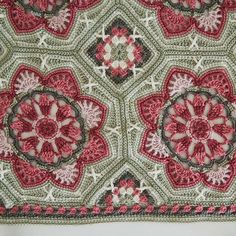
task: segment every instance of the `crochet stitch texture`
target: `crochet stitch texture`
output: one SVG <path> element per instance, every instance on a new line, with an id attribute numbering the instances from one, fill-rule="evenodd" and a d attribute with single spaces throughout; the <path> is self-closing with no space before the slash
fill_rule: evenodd
<path id="1" fill-rule="evenodd" d="M 180 222 L 201 221 L 230 221 L 236 219 L 236 90 L 236 0 L 0 0 L 0 223 L 17 223 L 74 224 L 119 221 L 176 221 Z"/>

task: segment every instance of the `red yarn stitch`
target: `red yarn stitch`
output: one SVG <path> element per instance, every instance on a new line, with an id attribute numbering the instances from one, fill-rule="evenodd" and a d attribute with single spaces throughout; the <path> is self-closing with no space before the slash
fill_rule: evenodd
<path id="1" fill-rule="evenodd" d="M 6 208 L 5 207 L 1 207 L 0 205 L 0 215 L 4 215 L 6 211 Z"/>
<path id="2" fill-rule="evenodd" d="M 160 205 L 159 211 L 160 213 L 164 213 L 168 210 L 168 206 L 166 205 L 162 205 L 161 207 Z"/>
<path id="3" fill-rule="evenodd" d="M 74 208 L 69 209 L 69 214 L 72 215 L 76 215 L 77 211 L 77 209 L 73 207 Z"/>
<path id="4" fill-rule="evenodd" d="M 236 211 L 236 204 L 234 204 L 230 206 L 230 211 L 231 213 L 235 213 Z"/>
<path id="5" fill-rule="evenodd" d="M 81 215 L 86 215 L 88 213 L 88 209 L 85 207 L 81 207 L 79 210 Z"/>
<path id="6" fill-rule="evenodd" d="M 112 214 L 114 211 L 114 207 L 113 206 L 109 206 L 105 208 L 105 213 L 108 214 Z"/>
<path id="7" fill-rule="evenodd" d="M 40 215 L 42 213 L 42 209 L 41 206 L 37 205 L 36 204 L 33 208 L 33 213 L 37 215 Z"/>
<path id="8" fill-rule="evenodd" d="M 136 204 L 132 206 L 131 212 L 136 213 L 137 213 L 141 210 L 141 206 L 137 204 Z"/>
<path id="9" fill-rule="evenodd" d="M 204 209 L 202 205 L 198 205 L 197 207 L 196 205 L 195 212 L 196 213 L 201 213 L 203 210 Z"/>
<path id="10" fill-rule="evenodd" d="M 96 215 L 98 215 L 100 212 L 100 208 L 99 207 L 95 205 L 94 207 L 93 205 L 92 213 Z"/>
<path id="11" fill-rule="evenodd" d="M 61 215 L 64 215 L 66 212 L 66 208 L 62 206 L 63 207 L 58 208 L 58 212 L 57 213 Z"/>
<path id="12" fill-rule="evenodd" d="M 183 212 L 188 213 L 191 211 L 192 207 L 189 205 L 185 205 L 183 209 Z"/>
<path id="13" fill-rule="evenodd" d="M 180 206 L 177 204 L 173 206 L 171 210 L 171 211 L 174 215 L 176 213 L 180 210 Z"/>
<path id="14" fill-rule="evenodd" d="M 22 210 L 22 212 L 26 214 L 29 213 L 30 209 L 31 211 L 31 206 L 28 204 L 24 204 Z"/>
<path id="15" fill-rule="evenodd" d="M 50 206 L 46 208 L 46 212 L 44 212 L 48 215 L 50 215 L 54 213 L 54 208 Z"/>
<path id="16" fill-rule="evenodd" d="M 219 213 L 222 214 L 226 213 L 227 209 L 228 209 L 227 206 L 221 206 L 219 210 Z"/>
<path id="17" fill-rule="evenodd" d="M 213 206 L 212 206 L 208 208 L 207 213 L 210 214 L 215 212 L 216 208 Z"/>
<path id="18" fill-rule="evenodd" d="M 150 213 L 152 213 L 154 210 L 155 209 L 153 205 L 148 205 L 145 210 L 145 212 Z"/>
<path id="19" fill-rule="evenodd" d="M 129 208 L 125 205 L 123 205 L 119 207 L 118 212 L 122 213 L 126 213 L 128 209 Z"/>
<path id="20" fill-rule="evenodd" d="M 10 213 L 13 214 L 17 214 L 20 210 L 18 206 L 14 206 L 10 209 Z"/>

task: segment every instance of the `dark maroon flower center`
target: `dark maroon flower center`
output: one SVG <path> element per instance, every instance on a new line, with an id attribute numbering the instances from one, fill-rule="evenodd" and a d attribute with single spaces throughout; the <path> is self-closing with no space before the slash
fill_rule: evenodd
<path id="1" fill-rule="evenodd" d="M 201 141 L 199 140 L 204 140 L 208 138 L 210 134 L 211 129 L 210 125 L 208 121 L 201 118 L 196 118 L 190 122 L 190 126 L 189 129 L 191 136 L 195 139 Z"/>
<path id="2" fill-rule="evenodd" d="M 36 125 L 36 131 L 39 136 L 40 137 L 44 139 L 50 139 L 56 136 L 56 135 L 58 131 L 58 126 L 56 122 L 52 119 L 47 118 L 43 118 L 39 120 Z"/>

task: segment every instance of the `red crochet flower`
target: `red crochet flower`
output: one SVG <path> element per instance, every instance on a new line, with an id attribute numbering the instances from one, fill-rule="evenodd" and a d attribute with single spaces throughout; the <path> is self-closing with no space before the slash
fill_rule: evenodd
<path id="1" fill-rule="evenodd" d="M 86 9 L 93 6 L 101 0 L 74 0 L 68 1 L 62 0 L 60 3 L 56 0 L 31 0 L 27 1 L 21 0 L 0 0 L 0 7 L 2 6 L 7 8 L 8 16 L 14 28 L 17 33 L 25 33 L 34 31 L 42 28 L 58 36 L 65 36 L 69 33 L 72 26 L 74 22 L 75 15 L 78 10 Z"/>
<path id="2" fill-rule="evenodd" d="M 186 187 L 195 185 L 201 181 L 211 188 L 222 190 L 226 190 L 230 184 L 235 173 L 234 166 L 234 159 L 232 155 L 234 148 L 235 136 L 234 138 L 235 127 L 234 108 L 232 105 L 236 98 L 234 94 L 232 85 L 225 70 L 223 69 L 217 69 L 207 72 L 200 77 L 187 70 L 176 68 L 170 71 L 164 83 L 163 89 L 161 93 L 148 96 L 139 100 L 138 103 L 139 113 L 147 127 L 143 137 L 140 150 L 142 154 L 155 161 L 160 162 L 165 164 L 166 173 L 175 187 Z"/>
<path id="3" fill-rule="evenodd" d="M 50 180 L 59 186 L 67 188 L 74 189 L 78 186 L 83 170 L 84 165 L 92 163 L 101 159 L 109 155 L 108 147 L 107 143 L 99 131 L 102 126 L 105 119 L 106 111 L 106 107 L 91 97 L 81 95 L 79 87 L 75 78 L 70 70 L 63 69 L 52 72 L 45 77 L 34 69 L 22 65 L 13 76 L 10 90 L 0 92 L 1 99 L 0 104 L 0 158 L 12 163 L 12 167 L 22 186 L 26 188 L 38 185 Z"/>
<path id="4" fill-rule="evenodd" d="M 136 72 L 142 70 L 141 68 L 146 64 L 151 56 L 151 51 L 145 44 L 141 35 L 135 31 L 137 31 L 135 27 L 133 28 L 128 25 L 123 19 L 116 17 L 107 27 L 103 26 L 101 30 L 102 34 L 98 34 L 94 43 L 88 48 L 87 52 L 89 56 L 97 66 L 94 69 L 100 73 L 102 77 L 107 77 L 117 84 L 122 83 L 128 80 L 128 78 L 136 76 Z"/>
<path id="5" fill-rule="evenodd" d="M 160 24 L 166 37 L 172 37 L 181 35 L 186 34 L 194 29 L 199 32 L 209 37 L 219 38 L 224 27 L 226 23 L 227 15 L 229 11 L 236 11 L 236 2 L 233 0 L 224 0 L 221 4 L 214 0 L 205 1 L 191 0 L 184 1 L 180 0 L 169 0 L 165 1 L 157 0 L 137 0 L 147 7 L 155 8 L 157 12 L 157 17 Z"/>
<path id="6" fill-rule="evenodd" d="M 129 205 L 127 206 L 133 205 L 137 203 L 140 204 L 144 204 L 144 205 L 148 203 L 148 198 L 144 195 L 141 192 L 136 186 L 133 180 L 132 179 L 128 179 L 126 180 L 121 180 L 118 187 L 114 187 L 111 194 L 107 196 L 105 200 L 107 205 L 115 205 L 113 206 L 120 205 Z"/>
<path id="7" fill-rule="evenodd" d="M 214 161 L 224 157 L 231 147 L 231 142 L 234 130 L 234 125 L 226 106 L 216 97 L 205 92 L 197 93 L 199 92 L 189 92 L 183 95 L 185 96 L 180 96 L 169 106 L 163 119 L 163 131 L 164 139 L 169 142 L 168 145 L 170 149 L 172 149 L 173 154 L 179 154 L 181 158 L 185 158 L 189 160 L 189 164 L 194 165 L 201 165 L 199 166 L 210 165 Z"/>
<path id="8" fill-rule="evenodd" d="M 81 142 L 84 138 L 83 124 L 80 120 L 81 118 L 78 113 L 78 110 L 73 106 L 63 97 L 61 97 L 51 91 L 46 92 L 38 90 L 32 93 L 31 97 L 27 95 L 16 104 L 13 109 L 14 115 L 9 115 L 8 122 L 9 128 L 9 132 L 13 132 L 12 136 L 15 141 L 17 141 L 17 147 L 18 151 L 26 155 L 30 154 L 33 158 L 37 158 L 40 162 L 48 164 L 57 163 L 62 159 L 66 160 L 68 156 L 72 155 L 75 150 L 79 147 Z"/>
<path id="9" fill-rule="evenodd" d="M 111 34 L 106 37 L 102 42 L 97 45 L 96 50 L 96 58 L 103 64 L 108 67 L 111 72 L 111 76 L 115 77 L 115 76 L 123 78 L 126 77 L 135 64 L 141 63 L 142 59 L 142 46 L 135 42 L 131 36 L 127 28 L 124 27 L 122 28 L 115 27 L 111 29 Z"/>

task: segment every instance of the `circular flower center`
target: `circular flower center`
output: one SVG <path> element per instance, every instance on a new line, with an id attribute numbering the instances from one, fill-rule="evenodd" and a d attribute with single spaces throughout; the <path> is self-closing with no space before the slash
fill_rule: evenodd
<path id="1" fill-rule="evenodd" d="M 57 123 L 53 120 L 48 118 L 41 118 L 37 123 L 35 128 L 38 136 L 44 139 L 50 139 L 56 136 L 56 135 L 58 131 L 58 127 Z"/>
<path id="2" fill-rule="evenodd" d="M 233 135 L 235 131 L 234 123 L 235 122 L 230 113 L 230 108 L 225 104 L 221 98 L 216 95 L 213 95 L 205 91 L 199 92 L 192 92 L 186 91 L 185 93 L 177 97 L 166 109 L 162 118 L 163 126 L 161 130 L 164 141 L 172 154 L 172 156 L 182 162 L 187 163 L 187 166 L 191 166 L 200 170 L 212 167 L 213 163 L 217 163 L 219 164 L 224 163 L 227 159 L 226 155 L 232 151 L 234 142 Z"/>
<path id="3" fill-rule="evenodd" d="M 194 139 L 199 140 L 199 141 L 207 139 L 209 137 L 211 129 L 210 125 L 208 121 L 201 118 L 198 118 L 194 119 L 190 122 L 189 131 L 191 135 Z"/>
<path id="4" fill-rule="evenodd" d="M 85 141 L 85 132 L 81 115 L 77 107 L 65 97 L 56 93 L 57 92 L 36 90 L 20 98 L 12 107 L 12 112 L 7 116 L 6 123 L 6 129 L 8 129 L 9 135 L 14 141 L 13 145 L 21 155 L 18 155 L 31 161 L 33 160 L 41 166 L 46 168 L 50 167 L 57 166 L 62 162 L 66 162 L 73 158 L 76 158 L 78 152 L 80 152 L 82 145 Z"/>
<path id="5" fill-rule="evenodd" d="M 127 57 L 126 45 L 122 44 L 118 44 L 117 46 L 112 47 L 111 55 L 111 59 L 114 61 L 115 60 L 121 61 L 126 59 Z"/>

